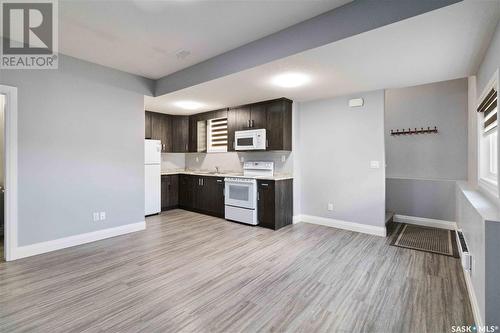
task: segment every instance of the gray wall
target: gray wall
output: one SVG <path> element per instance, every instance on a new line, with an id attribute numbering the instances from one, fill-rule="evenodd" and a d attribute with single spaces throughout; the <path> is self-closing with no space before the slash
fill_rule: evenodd
<path id="1" fill-rule="evenodd" d="M 473 259 L 473 267 L 470 276 L 482 319 L 487 324 L 500 324 L 500 277 L 499 259 L 500 248 L 499 244 L 500 232 L 499 200 L 494 201 L 477 189 L 475 185 L 475 179 L 468 179 L 469 185 L 460 182 L 457 187 L 457 226 L 462 229 Z M 490 45 L 478 70 L 476 84 L 471 89 L 471 94 L 474 100 L 471 106 L 475 108 L 477 99 L 500 66 L 500 24 L 498 24 Z M 477 151 L 476 154 L 471 154 L 469 164 L 473 165 L 477 164 Z M 469 123 L 469 129 L 477 125 L 473 115 Z M 470 139 L 472 144 L 477 144 L 477 136 Z M 470 82 L 474 84 L 474 78 Z"/>
<path id="2" fill-rule="evenodd" d="M 299 129 L 299 155 L 295 155 L 300 161 L 300 205 L 302 214 L 335 219 L 377 226 L 384 226 L 385 202 L 384 137 L 384 91 L 375 91 L 337 98 L 300 103 L 298 107 Z M 348 100 L 355 97 L 364 97 L 365 105 L 359 108 L 348 108 Z M 381 164 L 380 169 L 370 169 L 370 160 L 378 160 Z M 333 202 L 334 211 L 327 211 L 327 202 Z"/>
<path id="3" fill-rule="evenodd" d="M 455 181 L 445 180 L 422 180 L 414 179 L 386 178 L 386 210 L 390 212 L 395 212 L 402 215 L 449 221 L 455 221 Z"/>
<path id="4" fill-rule="evenodd" d="M 152 94 L 153 81 L 61 55 L 58 70 L 4 70 L 0 72 L 0 84 L 18 87 L 18 202 L 19 206 L 18 241 L 20 246 L 113 227 L 144 221 L 144 168 L 143 164 L 144 94 Z M 107 220 L 102 222 L 92 222 L 93 211 L 107 211 Z"/>
<path id="5" fill-rule="evenodd" d="M 467 178 L 467 79 L 459 79 L 397 89 L 386 90 L 385 129 L 385 138 L 387 173 L 386 198 L 387 210 L 398 214 L 451 221 L 455 221 L 455 201 L 449 199 L 456 196 L 452 180 L 463 180 Z M 439 134 L 390 136 L 390 129 L 437 126 Z"/>

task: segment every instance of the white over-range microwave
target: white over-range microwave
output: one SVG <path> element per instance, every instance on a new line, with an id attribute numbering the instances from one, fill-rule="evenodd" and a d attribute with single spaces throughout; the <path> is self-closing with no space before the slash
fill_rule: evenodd
<path id="1" fill-rule="evenodd" d="M 266 150 L 266 129 L 257 129 L 253 130 L 235 131 L 235 150 Z"/>

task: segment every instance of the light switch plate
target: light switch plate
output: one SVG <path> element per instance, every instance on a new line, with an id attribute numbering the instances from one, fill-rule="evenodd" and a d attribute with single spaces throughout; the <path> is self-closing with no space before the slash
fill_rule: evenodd
<path id="1" fill-rule="evenodd" d="M 374 161 L 370 161 L 370 168 L 375 169 L 379 169 L 380 167 L 380 161 L 372 160 Z"/>

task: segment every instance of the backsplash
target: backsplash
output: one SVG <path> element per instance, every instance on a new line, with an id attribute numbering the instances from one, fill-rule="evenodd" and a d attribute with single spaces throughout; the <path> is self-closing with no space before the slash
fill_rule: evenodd
<path id="1" fill-rule="evenodd" d="M 185 169 L 185 153 L 162 153 L 161 156 L 162 163 L 161 164 L 161 170 L 163 171 L 174 170 Z"/>
<path id="2" fill-rule="evenodd" d="M 178 169 L 199 170 L 206 170 L 215 171 L 215 167 L 219 167 L 221 172 L 243 172 L 243 163 L 249 161 L 269 161 L 274 162 L 276 174 L 291 174 L 293 171 L 293 160 L 291 152 L 279 151 L 274 152 L 238 152 L 216 153 L 198 153 L 176 154 L 162 154 L 162 171 Z M 183 155 L 184 159 L 181 162 L 181 157 L 177 155 Z M 281 161 L 284 155 L 285 162 Z M 241 160 L 243 157 L 243 162 Z"/>

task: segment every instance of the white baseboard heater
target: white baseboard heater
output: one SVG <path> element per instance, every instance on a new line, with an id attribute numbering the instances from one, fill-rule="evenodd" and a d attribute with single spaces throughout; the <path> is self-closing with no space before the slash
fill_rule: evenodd
<path id="1" fill-rule="evenodd" d="M 465 271 L 471 271 L 472 267 L 472 256 L 470 253 L 464 236 L 462 230 L 458 229 L 460 230 L 456 230 L 456 236 L 457 246 L 459 251 L 462 264 L 463 267 Z"/>

